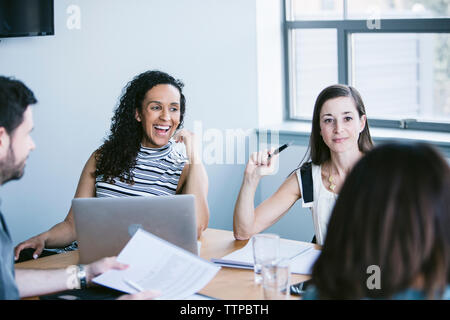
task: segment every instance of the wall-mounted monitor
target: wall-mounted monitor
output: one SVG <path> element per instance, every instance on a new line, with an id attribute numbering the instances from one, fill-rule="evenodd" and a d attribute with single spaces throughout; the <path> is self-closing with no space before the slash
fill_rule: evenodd
<path id="1" fill-rule="evenodd" d="M 37 36 L 54 35 L 54 0 L 0 0 L 0 37 L 14 37 Z"/>

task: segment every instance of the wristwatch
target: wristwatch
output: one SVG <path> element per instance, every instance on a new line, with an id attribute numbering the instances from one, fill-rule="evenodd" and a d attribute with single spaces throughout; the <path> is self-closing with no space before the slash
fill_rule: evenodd
<path id="1" fill-rule="evenodd" d="M 80 289 L 84 289 L 87 288 L 87 283 L 85 266 L 81 264 L 78 264 L 77 266 L 78 270 L 77 273 L 77 277 L 79 281 Z"/>

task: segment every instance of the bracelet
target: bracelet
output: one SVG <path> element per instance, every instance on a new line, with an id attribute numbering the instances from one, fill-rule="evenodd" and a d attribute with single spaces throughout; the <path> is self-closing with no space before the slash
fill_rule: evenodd
<path id="1" fill-rule="evenodd" d="M 80 289 L 86 289 L 87 287 L 87 283 L 85 266 L 81 264 L 78 264 L 77 267 L 78 268 L 77 277 L 79 281 L 79 285 Z"/>

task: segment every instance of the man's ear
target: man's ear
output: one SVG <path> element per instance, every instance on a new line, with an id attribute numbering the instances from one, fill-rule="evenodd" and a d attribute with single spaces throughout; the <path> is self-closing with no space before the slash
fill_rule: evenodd
<path id="1" fill-rule="evenodd" d="M 136 107 L 135 112 L 135 119 L 139 122 L 141 122 L 142 121 L 138 110 Z"/>
<path id="2" fill-rule="evenodd" d="M 5 128 L 6 127 L 0 127 L 0 158 L 3 158 L 7 153 L 9 149 L 11 141 L 10 140 L 10 136 L 7 132 Z"/>

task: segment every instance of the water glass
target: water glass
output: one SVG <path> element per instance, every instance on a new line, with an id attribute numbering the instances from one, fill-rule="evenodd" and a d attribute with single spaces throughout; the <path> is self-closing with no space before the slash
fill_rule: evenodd
<path id="1" fill-rule="evenodd" d="M 254 279 L 257 284 L 262 283 L 261 269 L 263 261 L 268 261 L 275 260 L 279 258 L 279 245 L 280 239 L 279 235 L 266 233 L 267 234 L 257 234 L 253 236 L 251 240 L 253 248 L 254 268 Z"/>
<path id="2" fill-rule="evenodd" d="M 290 291 L 290 260 L 283 258 L 283 259 L 264 261 L 262 265 L 262 280 L 264 296 L 264 299 L 269 300 L 283 300 L 288 299 Z"/>

